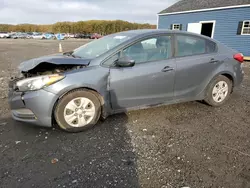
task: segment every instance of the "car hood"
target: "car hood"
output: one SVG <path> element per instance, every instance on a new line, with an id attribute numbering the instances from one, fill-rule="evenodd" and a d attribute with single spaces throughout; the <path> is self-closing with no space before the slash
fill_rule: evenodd
<path id="1" fill-rule="evenodd" d="M 35 68 L 39 65 L 43 63 L 49 63 L 57 65 L 83 65 L 88 66 L 91 60 L 92 59 L 89 59 L 75 58 L 71 56 L 67 56 L 62 54 L 53 54 L 55 55 L 44 56 L 37 58 L 32 59 L 27 61 L 22 62 L 18 67 L 18 69 L 22 72 L 27 72 Z"/>

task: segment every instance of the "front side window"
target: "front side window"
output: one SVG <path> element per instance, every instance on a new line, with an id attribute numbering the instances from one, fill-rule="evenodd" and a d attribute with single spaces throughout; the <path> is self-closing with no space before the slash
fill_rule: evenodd
<path id="1" fill-rule="evenodd" d="M 171 37 L 169 36 L 157 36 L 151 38 L 140 41 L 134 44 L 123 50 L 122 55 L 122 57 L 125 56 L 129 57 L 131 60 L 135 60 L 135 63 L 139 63 L 153 61 L 158 61 L 170 58 L 172 54 L 171 45 Z"/>
<path id="2" fill-rule="evenodd" d="M 242 27 L 242 35 L 250 35 L 250 20 L 248 21 L 244 21 Z"/>
<path id="3" fill-rule="evenodd" d="M 196 37 L 183 35 L 179 35 L 178 37 L 177 35 L 177 52 L 176 56 L 178 57 L 194 55 L 202 54 L 206 53 L 206 41 L 207 40 Z"/>

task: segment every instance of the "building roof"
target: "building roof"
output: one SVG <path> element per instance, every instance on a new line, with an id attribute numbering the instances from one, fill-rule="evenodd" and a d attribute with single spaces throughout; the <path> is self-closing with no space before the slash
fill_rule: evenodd
<path id="1" fill-rule="evenodd" d="M 241 5 L 245 5 L 250 4 L 250 0 L 181 0 L 176 3 L 162 11 L 158 14 L 171 13 L 180 12 L 196 10 L 207 9 L 223 7 L 237 6 Z"/>

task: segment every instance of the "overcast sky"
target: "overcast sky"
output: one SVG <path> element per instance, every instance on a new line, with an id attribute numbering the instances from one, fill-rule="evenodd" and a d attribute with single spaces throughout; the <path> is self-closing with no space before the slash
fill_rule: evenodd
<path id="1" fill-rule="evenodd" d="M 74 21 L 96 19 L 105 19 L 111 20 L 120 19 L 129 21 L 134 22 L 145 23 L 149 23 L 156 24 L 157 19 L 156 14 L 160 11 L 166 8 L 178 0 L 0 0 L 0 23 L 6 23 L 13 24 L 26 23 L 47 24 L 54 23 L 60 21 Z"/>

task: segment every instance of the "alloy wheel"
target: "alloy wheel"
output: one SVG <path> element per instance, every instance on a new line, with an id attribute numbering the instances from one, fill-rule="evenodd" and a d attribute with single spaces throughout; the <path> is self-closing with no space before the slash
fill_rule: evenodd
<path id="1" fill-rule="evenodd" d="M 214 101 L 218 103 L 219 103 L 225 100 L 228 94 L 229 89 L 228 84 L 224 81 L 218 81 L 220 82 L 216 83 L 212 91 L 212 96 Z"/>
<path id="2" fill-rule="evenodd" d="M 95 107 L 93 103 L 90 99 L 83 97 L 79 97 L 70 101 L 66 106 L 64 110 L 64 118 L 65 120 L 70 126 L 75 127 L 82 127 L 90 123 L 94 117 L 95 115 Z"/>

